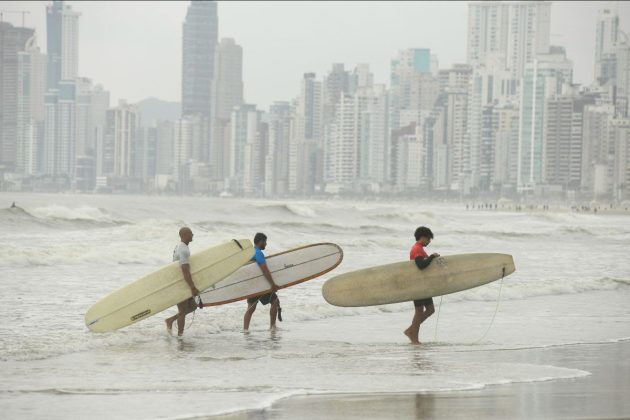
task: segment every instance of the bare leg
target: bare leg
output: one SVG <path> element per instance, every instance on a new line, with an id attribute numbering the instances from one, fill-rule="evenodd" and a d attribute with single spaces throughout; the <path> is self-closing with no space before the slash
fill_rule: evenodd
<path id="1" fill-rule="evenodd" d="M 420 344 L 418 339 L 419 329 L 420 323 L 422 322 L 424 313 L 424 306 L 414 306 L 415 310 L 411 325 L 403 332 L 410 340 L 412 344 Z"/>
<path id="2" fill-rule="evenodd" d="M 420 344 L 419 339 L 419 329 L 422 323 L 432 315 L 435 311 L 433 303 L 422 307 L 421 308 L 420 315 L 418 316 L 418 308 L 416 308 L 416 313 L 414 314 L 414 318 L 410 327 L 410 338 L 413 344 Z"/>
<path id="3" fill-rule="evenodd" d="M 178 303 L 178 313 L 176 317 L 177 321 L 178 332 L 178 336 L 182 336 L 183 334 L 185 325 L 186 307 L 187 305 L 185 300 L 184 302 Z"/>
<path id="4" fill-rule="evenodd" d="M 279 299 L 276 298 L 271 304 L 270 311 L 270 329 L 273 330 L 276 328 L 276 321 L 278 312 L 279 304 Z"/>
<path id="5" fill-rule="evenodd" d="M 244 319 L 244 329 L 246 332 L 249 328 L 252 316 L 256 308 L 257 304 L 257 302 L 256 302 L 252 304 L 250 306 L 248 302 L 248 308 L 245 314 Z"/>
<path id="6" fill-rule="evenodd" d="M 169 333 L 172 331 L 172 327 L 173 323 L 177 320 L 178 314 L 177 314 L 165 319 L 165 321 L 166 327 Z"/>

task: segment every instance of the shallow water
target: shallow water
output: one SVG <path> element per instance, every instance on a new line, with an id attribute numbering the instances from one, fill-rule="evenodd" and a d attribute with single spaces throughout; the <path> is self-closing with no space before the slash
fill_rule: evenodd
<path id="1" fill-rule="evenodd" d="M 488 385 L 587 376 L 586 370 L 536 363 L 497 362 L 479 355 L 515 349 L 625 340 L 630 338 L 630 263 L 626 253 L 630 238 L 630 216 L 579 214 L 563 212 L 511 212 L 466 210 L 464 205 L 414 202 L 273 201 L 199 198 L 1 194 L 0 202 L 15 202 L 24 209 L 0 209 L 0 316 L 5 320 L 0 327 L 0 408 L 4 417 L 91 418 L 187 418 L 266 406 L 284 396 L 308 393 L 351 392 L 423 392 L 481 388 Z M 191 252 L 233 238 L 251 238 L 259 230 L 269 235 L 267 254 L 309 243 L 334 241 L 344 249 L 344 262 L 335 270 L 322 277 L 280 292 L 284 321 L 277 332 L 268 332 L 268 307 L 258 307 L 249 334 L 241 331 L 245 302 L 198 310 L 182 341 L 167 335 L 162 320 L 175 312 L 174 308 L 122 330 L 106 334 L 91 334 L 82 323 L 85 311 L 100 297 L 169 262 L 180 226 L 189 225 L 195 234 Z M 421 328 L 422 347 L 410 346 L 402 334 L 413 314 L 411 303 L 365 308 L 339 308 L 328 305 L 321 296 L 321 284 L 331 276 L 355 269 L 407 259 L 417 225 L 428 225 L 436 236 L 429 249 L 444 255 L 473 252 L 500 252 L 513 254 L 517 271 L 503 281 L 442 298 L 440 310 Z M 491 326 L 500 293 L 502 298 Z"/>

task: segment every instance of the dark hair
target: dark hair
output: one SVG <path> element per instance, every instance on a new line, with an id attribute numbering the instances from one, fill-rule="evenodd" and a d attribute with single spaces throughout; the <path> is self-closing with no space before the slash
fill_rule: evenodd
<path id="1" fill-rule="evenodd" d="M 433 234 L 431 230 L 427 227 L 423 226 L 417 228 L 414 234 L 416 240 L 418 240 L 422 237 L 428 237 L 432 239 L 433 239 Z"/>
<path id="2" fill-rule="evenodd" d="M 255 234 L 254 239 L 254 244 L 256 244 L 262 241 L 266 241 L 267 237 L 264 233 L 261 233 L 259 232 Z"/>

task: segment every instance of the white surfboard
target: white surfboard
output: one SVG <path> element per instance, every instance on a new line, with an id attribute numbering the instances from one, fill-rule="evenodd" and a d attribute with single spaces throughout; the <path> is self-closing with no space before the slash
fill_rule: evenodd
<path id="1" fill-rule="evenodd" d="M 305 246 L 266 257 L 267 265 L 275 282 L 281 289 L 295 285 L 320 276 L 332 270 L 340 264 L 343 258 L 343 251 L 338 245 L 330 243 L 321 243 Z M 260 268 L 255 262 L 250 262 L 223 280 L 215 284 L 201 294 L 204 306 L 216 306 L 266 294 L 271 291 L 270 285 L 264 277 Z"/>
<path id="2" fill-rule="evenodd" d="M 414 261 L 401 262 L 368 268 L 347 273 L 329 279 L 322 288 L 322 295 L 328 303 L 337 306 L 352 307 L 388 304 L 416 300 L 448 294 L 479 286 L 497 280 L 514 272 L 515 268 L 512 256 L 507 254 L 485 253 L 446 256 L 434 259 L 428 267 L 422 270 L 418 269 Z"/>
<path id="3" fill-rule="evenodd" d="M 154 272 L 145 276 L 122 288 L 117 290 L 95 303 L 87 312 L 85 316 L 86 326 L 91 330 L 97 332 L 105 332 L 115 330 L 129 325 L 156 314 L 191 297 L 191 291 L 184 279 L 179 262 L 173 262 Z M 248 239 L 240 239 L 227 242 L 192 254 L 189 261 L 192 278 L 197 288 L 202 291 L 225 278 L 249 261 L 254 254 L 253 244 Z"/>

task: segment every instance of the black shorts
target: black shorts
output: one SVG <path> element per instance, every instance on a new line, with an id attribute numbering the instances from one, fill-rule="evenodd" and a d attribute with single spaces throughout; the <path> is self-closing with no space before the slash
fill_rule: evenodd
<path id="1" fill-rule="evenodd" d="M 196 302 L 194 298 L 192 297 L 184 301 L 180 302 L 180 304 L 184 304 L 185 306 L 185 314 L 188 314 L 194 312 L 197 308 L 198 307 Z"/>
<path id="2" fill-rule="evenodd" d="M 276 300 L 278 299 L 277 295 L 275 292 L 271 293 L 256 297 L 248 299 L 247 301 L 250 306 L 254 304 L 255 303 L 259 302 L 263 305 L 266 305 L 271 302 L 272 303 Z"/>
<path id="3" fill-rule="evenodd" d="M 414 300 L 414 306 L 417 307 L 424 306 L 433 305 L 434 303 L 432 298 L 425 298 L 427 299 Z"/>

